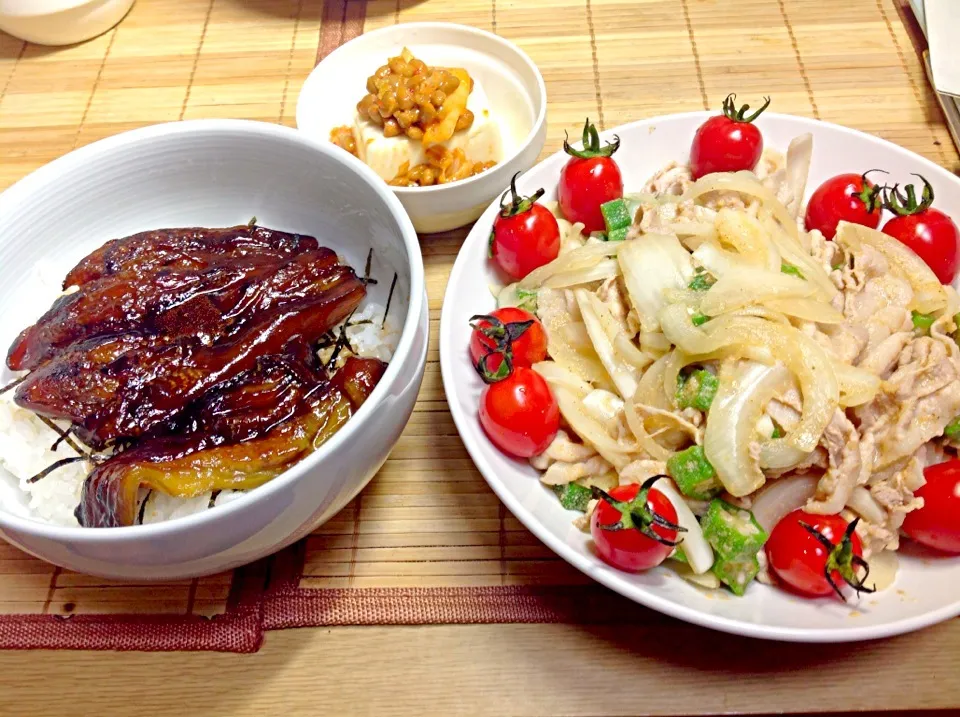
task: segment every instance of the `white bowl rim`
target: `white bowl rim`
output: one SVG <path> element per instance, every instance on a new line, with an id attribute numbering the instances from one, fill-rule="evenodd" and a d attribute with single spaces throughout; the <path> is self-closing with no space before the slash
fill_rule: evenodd
<path id="1" fill-rule="evenodd" d="M 298 480 L 311 468 L 321 463 L 365 423 L 366 418 L 377 410 L 408 360 L 413 360 L 412 351 L 418 330 L 425 297 L 424 267 L 417 235 L 410 220 L 399 201 L 378 176 L 358 159 L 329 144 L 313 139 L 293 128 L 260 121 L 231 119 L 198 119 L 155 124 L 121 133 L 92 143 L 60 157 L 34 171 L 0 194 L 0 211 L 8 204 L 15 204 L 53 177 L 71 172 L 102 152 L 168 136 L 231 132 L 265 136 L 301 144 L 307 148 L 328 156 L 358 174 L 386 204 L 398 223 L 410 269 L 410 297 L 401 337 L 386 371 L 371 396 L 340 430 L 316 451 L 269 482 L 213 509 L 152 524 L 102 528 L 58 525 L 16 515 L 0 508 L 0 527 L 53 540 L 77 544 L 86 544 L 167 537 L 183 530 L 224 519 Z"/>
<path id="2" fill-rule="evenodd" d="M 489 170 L 490 173 L 506 166 L 519 156 L 534 140 L 546 120 L 548 100 L 545 81 L 539 69 L 526 52 L 513 42 L 491 32 L 471 26 L 458 23 L 442 22 L 413 22 L 386 26 L 362 34 L 337 48 L 317 64 L 317 68 L 334 57 L 353 42 L 361 39 L 374 38 L 380 35 L 396 32 L 398 27 L 407 30 L 419 28 L 435 30 L 451 29 L 485 38 L 516 54 L 534 75 L 541 98 L 535 119 L 529 132 L 513 153 L 506 157 Z M 452 183 L 422 187 L 401 187 L 388 185 L 392 191 L 401 196 L 413 194 L 420 196 L 447 190 L 453 187 L 466 187 L 490 175 L 482 173 Z"/>
<path id="3" fill-rule="evenodd" d="M 853 642 L 885 638 L 917 630 L 960 615 L 960 598 L 953 603 L 920 615 L 874 626 L 855 627 L 847 629 L 781 627 L 751 623 L 703 612 L 674 602 L 651 592 L 626 592 L 614 572 L 591 572 L 600 559 L 582 554 L 554 535 L 509 492 L 502 480 L 487 478 L 496 473 L 478 449 L 467 425 L 468 416 L 456 408 L 450 397 L 448 386 L 455 386 L 452 351 L 448 348 L 453 322 L 461 319 L 443 309 L 455 284 L 452 280 L 467 260 L 465 248 L 471 240 L 471 236 L 489 223 L 497 201 L 493 201 L 479 218 L 463 243 L 451 271 L 441 310 L 439 341 L 441 377 L 448 405 L 459 434 L 471 458 L 486 482 L 515 517 L 553 552 L 592 579 L 620 595 L 666 615 L 697 625 L 733 634 L 762 639 L 806 643 L 830 643 Z M 929 173 L 927 177 L 935 175 L 943 181 L 960 182 L 956 176 L 933 162 L 892 142 L 864 132 L 821 120 L 783 113 L 765 112 L 764 117 L 768 120 L 795 121 L 810 127 L 827 126 L 834 130 L 906 153 Z M 695 118 L 705 118 L 717 114 L 707 109 L 651 117 L 619 125 L 600 133 L 601 138 L 607 139 L 627 129 L 655 126 L 659 123 Z M 560 150 L 542 161 L 549 161 L 564 150 Z"/>

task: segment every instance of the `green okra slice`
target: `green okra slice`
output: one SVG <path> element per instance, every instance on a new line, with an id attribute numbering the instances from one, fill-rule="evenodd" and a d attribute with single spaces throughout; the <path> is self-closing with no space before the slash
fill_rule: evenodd
<path id="1" fill-rule="evenodd" d="M 759 525 L 750 511 L 737 507 L 719 499 L 713 499 L 710 504 L 706 513 L 701 519 L 701 528 L 706 539 L 715 551 L 717 561 L 731 561 L 744 556 L 755 556 L 765 543 L 769 537 L 765 530 Z"/>
<path id="2" fill-rule="evenodd" d="M 617 241 L 621 241 L 625 240 L 629 231 L 629 227 L 619 228 L 610 230 L 607 234 L 606 241 L 612 242 Z"/>
<path id="3" fill-rule="evenodd" d="M 713 467 L 705 456 L 702 446 L 697 445 L 675 454 L 667 462 L 667 472 L 675 482 L 683 495 L 699 500 L 710 500 L 722 489 Z"/>
<path id="4" fill-rule="evenodd" d="M 629 209 L 625 200 L 621 198 L 602 203 L 600 208 L 608 235 L 612 232 L 616 230 L 629 228 L 632 223 L 632 219 Z"/>
<path id="5" fill-rule="evenodd" d="M 737 596 L 742 596 L 750 582 L 754 580 L 759 571 L 759 563 L 756 553 L 742 555 L 732 559 L 716 559 L 712 568 L 713 573 Z"/>
<path id="6" fill-rule="evenodd" d="M 704 412 L 708 410 L 717 392 L 719 382 L 717 377 L 708 371 L 701 369 L 697 369 L 685 377 L 679 375 L 678 380 L 679 385 L 676 394 L 677 406 L 682 409 L 691 407 Z"/>
<path id="7" fill-rule="evenodd" d="M 576 510 L 582 512 L 586 512 L 588 503 L 592 498 L 592 493 L 590 489 L 576 483 L 567 483 L 569 484 L 553 486 L 554 491 L 556 492 L 563 507 L 568 510 Z"/>

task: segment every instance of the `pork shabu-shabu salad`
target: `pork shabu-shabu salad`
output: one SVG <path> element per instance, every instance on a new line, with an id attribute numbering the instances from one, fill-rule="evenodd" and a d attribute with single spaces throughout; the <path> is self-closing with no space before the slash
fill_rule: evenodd
<path id="1" fill-rule="evenodd" d="M 960 299 L 951 285 L 958 271 L 958 231 L 952 220 L 937 208 L 934 188 L 921 176 L 909 187 L 891 183 L 881 169 L 858 167 L 825 182 L 803 204 L 813 147 L 811 135 L 797 136 L 783 152 L 765 146 L 755 117 L 730 99 L 695 132 L 687 162 L 665 165 L 641 187 L 624 188 L 616 154 L 619 140 L 604 144 L 588 120 L 581 150 L 565 145 L 570 158 L 559 173 L 556 203 L 541 203 L 542 191 L 524 197 L 511 185 L 494 220 L 489 255 L 506 285 L 494 287 L 498 309 L 472 318 L 471 360 L 485 383 L 478 409 L 480 423 L 491 442 L 508 455 L 528 460 L 592 539 L 594 552 L 615 568 L 640 572 L 665 562 L 693 582 L 743 595 L 755 579 L 810 597 L 870 592 L 893 581 L 897 551 L 905 537 L 943 554 L 960 554 Z"/>

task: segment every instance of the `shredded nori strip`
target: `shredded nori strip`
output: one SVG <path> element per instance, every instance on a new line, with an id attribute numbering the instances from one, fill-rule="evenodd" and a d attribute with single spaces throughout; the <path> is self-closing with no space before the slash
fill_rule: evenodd
<path id="1" fill-rule="evenodd" d="M 66 431 L 63 430 L 47 417 L 38 415 L 37 417 L 54 432 L 58 434 L 58 438 L 52 446 L 50 450 L 55 452 L 61 442 L 65 442 L 74 450 L 79 454 L 86 457 L 89 454 L 78 446 L 69 435 L 71 428 Z"/>
<path id="2" fill-rule="evenodd" d="M 208 504 L 208 509 L 213 508 L 215 505 L 217 499 L 221 492 L 218 488 L 217 490 L 212 491 Z"/>
<path id="3" fill-rule="evenodd" d="M 0 388 L 0 395 L 1 395 L 14 388 L 25 380 L 30 374 L 26 374 L 16 379 L 10 383 Z"/>
<path id="4" fill-rule="evenodd" d="M 39 473 L 27 479 L 26 483 L 34 483 L 40 480 L 56 470 L 67 465 L 77 462 L 87 460 L 89 456 L 83 455 L 79 456 L 71 457 L 57 461 L 43 470 Z"/>
<path id="5" fill-rule="evenodd" d="M 398 277 L 397 273 L 395 271 L 394 275 L 389 292 L 388 297 L 387 303 L 385 308 L 383 320 L 380 328 L 385 328 L 386 321 L 390 309 L 395 288 L 397 283 Z"/>
<path id="6" fill-rule="evenodd" d="M 335 345 L 333 351 L 324 368 L 329 370 L 335 363 L 341 351 L 346 348 L 355 354 L 346 334 L 346 330 L 356 309 L 354 309 L 341 326 L 340 332 Z"/>
<path id="7" fill-rule="evenodd" d="M 153 494 L 153 490 L 149 490 L 147 494 L 141 503 L 136 521 L 136 525 L 137 524 L 142 526 L 145 514 L 146 506 Z"/>
<path id="8" fill-rule="evenodd" d="M 370 280 L 371 267 L 373 255 L 373 248 L 371 247 L 368 252 L 365 264 L 364 275 L 362 281 L 364 285 L 368 284 Z"/>

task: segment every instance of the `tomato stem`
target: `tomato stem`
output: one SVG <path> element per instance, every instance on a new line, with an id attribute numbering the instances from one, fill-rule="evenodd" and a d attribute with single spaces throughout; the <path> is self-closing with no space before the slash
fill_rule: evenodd
<path id="1" fill-rule="evenodd" d="M 878 169 L 871 169 L 861 175 L 863 189 L 856 195 L 864 205 L 867 212 L 872 213 L 878 208 L 883 206 L 883 187 L 871 182 L 868 178 L 868 174 L 872 172 L 879 172 L 887 175 L 886 171 Z"/>
<path id="2" fill-rule="evenodd" d="M 621 518 L 616 523 L 597 526 L 603 530 L 614 531 L 635 528 L 645 536 L 665 546 L 674 547 L 681 544 L 683 540 L 673 541 L 661 536 L 652 529 L 654 525 L 677 532 L 686 532 L 685 528 L 673 523 L 649 508 L 647 501 L 649 491 L 656 481 L 662 478 L 669 478 L 664 474 L 653 476 L 643 483 L 636 497 L 630 501 L 619 501 L 595 485 L 591 488 L 594 499 L 603 500 L 621 513 Z"/>
<path id="3" fill-rule="evenodd" d="M 768 96 L 764 98 L 764 104 L 749 116 L 745 115 L 750 108 L 750 104 L 744 104 L 739 110 L 736 106 L 736 93 L 731 93 L 724 100 L 722 106 L 723 114 L 729 119 L 735 122 L 747 123 L 751 123 L 756 120 L 771 103 L 771 98 Z"/>
<path id="4" fill-rule="evenodd" d="M 516 188 L 516 180 L 520 173 L 519 171 L 512 176 L 510 183 L 510 187 L 501 197 L 501 205 L 500 216 L 506 218 L 512 217 L 530 211 L 535 203 L 544 195 L 545 191 L 543 188 L 538 189 L 534 194 L 527 197 L 520 195 Z M 506 201 L 509 194 L 510 198 L 509 202 Z"/>
<path id="5" fill-rule="evenodd" d="M 563 148 L 567 154 L 580 159 L 588 159 L 600 157 L 610 157 L 617 151 L 620 145 L 620 140 L 618 136 L 614 136 L 614 140 L 601 147 L 599 134 L 595 126 L 586 118 L 582 138 L 583 150 L 573 149 L 569 142 L 569 137 L 566 132 Z"/>
<path id="6" fill-rule="evenodd" d="M 840 542 L 835 544 L 821 532 L 804 521 L 800 521 L 800 525 L 819 541 L 829 551 L 824 568 L 824 576 L 831 587 L 841 600 L 846 600 L 843 594 L 833 578 L 832 573 L 837 572 L 849 586 L 855 590 L 858 596 L 861 592 L 870 593 L 875 592 L 876 588 L 868 588 L 865 583 L 870 571 L 867 561 L 853 553 L 852 537 L 860 518 L 858 517 L 849 523 Z M 857 575 L 856 568 L 862 568 L 864 573 L 862 578 Z"/>
<path id="7" fill-rule="evenodd" d="M 494 343 L 478 361 L 474 368 L 485 383 L 490 384 L 506 379 L 513 372 L 513 355 L 512 346 L 534 323 L 533 319 L 525 321 L 504 323 L 496 317 L 491 315 L 475 315 L 470 318 L 470 326 Z M 495 370 L 490 368 L 489 362 L 493 356 L 499 356 L 502 360 Z"/>
<path id="8" fill-rule="evenodd" d="M 917 200 L 915 186 L 911 184 L 906 185 L 902 193 L 898 184 L 884 188 L 884 199 L 883 206 L 898 216 L 908 216 L 922 213 L 931 206 L 934 200 L 934 192 L 931 184 L 922 175 L 913 174 L 923 182 L 923 187 L 920 200 Z"/>

